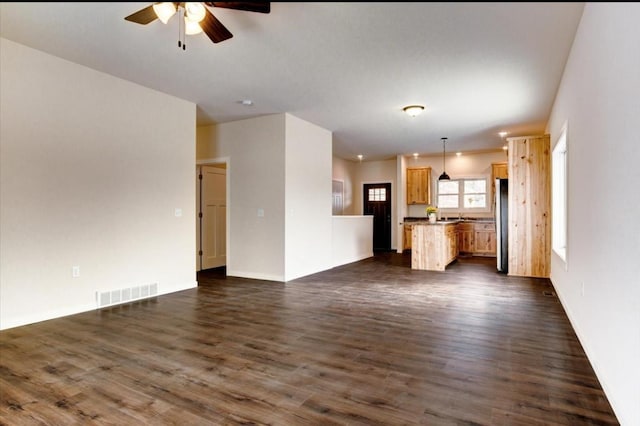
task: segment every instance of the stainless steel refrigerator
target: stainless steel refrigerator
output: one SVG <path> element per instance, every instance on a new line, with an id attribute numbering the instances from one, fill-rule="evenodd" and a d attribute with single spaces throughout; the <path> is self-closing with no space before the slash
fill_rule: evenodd
<path id="1" fill-rule="evenodd" d="M 496 241 L 497 263 L 497 270 L 504 273 L 508 273 L 508 179 L 497 178 L 495 182 L 495 203 L 496 225 Z"/>

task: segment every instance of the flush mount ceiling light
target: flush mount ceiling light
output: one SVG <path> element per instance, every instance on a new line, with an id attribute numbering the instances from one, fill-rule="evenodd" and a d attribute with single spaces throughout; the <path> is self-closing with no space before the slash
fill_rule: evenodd
<path id="1" fill-rule="evenodd" d="M 424 106 L 418 105 L 410 105 L 403 108 L 403 111 L 409 115 L 409 116 L 414 117 L 422 113 L 424 109 Z"/>
<path id="2" fill-rule="evenodd" d="M 445 157 L 446 153 L 445 148 L 445 143 L 448 138 L 444 137 L 442 138 L 441 138 L 443 145 L 443 172 L 439 177 L 439 181 L 446 181 L 450 180 L 450 176 L 446 173 L 445 168 Z"/>

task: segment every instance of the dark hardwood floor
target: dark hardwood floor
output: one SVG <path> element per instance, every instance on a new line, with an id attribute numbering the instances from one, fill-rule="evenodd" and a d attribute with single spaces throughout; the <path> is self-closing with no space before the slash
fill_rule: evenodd
<path id="1" fill-rule="evenodd" d="M 495 272 L 494 258 L 461 258 L 442 272 L 410 270 L 410 254 L 378 253 L 372 258 L 285 283 L 225 277 L 223 269 L 199 273 L 200 287 L 145 301 L 79 314 L 0 332 L 0 423 L 10 425 L 132 424 L 226 425 L 582 425 L 618 424 L 588 361 L 548 280 L 508 277 Z"/>

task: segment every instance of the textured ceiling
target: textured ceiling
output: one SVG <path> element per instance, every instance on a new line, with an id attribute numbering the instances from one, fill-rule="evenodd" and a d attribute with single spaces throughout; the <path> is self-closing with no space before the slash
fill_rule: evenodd
<path id="1" fill-rule="evenodd" d="M 503 144 L 498 132 L 505 129 L 512 136 L 543 133 L 585 3 L 396 3 L 271 3 L 271 14 L 215 8 L 208 8 L 233 34 L 233 38 L 214 45 L 204 34 L 187 37 L 187 50 L 178 49 L 178 19 L 174 17 L 166 26 L 157 20 L 145 26 L 125 21 L 124 17 L 152 3 L 0 3 L 1 37 L 198 104 L 198 125 L 227 122 L 255 116 L 287 112 L 333 132 L 335 155 L 351 160 L 361 153 L 367 161 L 414 153 L 429 154 L 441 152 L 441 137 L 448 137 L 447 151 L 474 151 L 500 148 Z M 401 109 L 410 104 L 424 104 L 424 113 L 411 119 Z M 242 99 L 252 99 L 252 107 L 240 104 Z"/>

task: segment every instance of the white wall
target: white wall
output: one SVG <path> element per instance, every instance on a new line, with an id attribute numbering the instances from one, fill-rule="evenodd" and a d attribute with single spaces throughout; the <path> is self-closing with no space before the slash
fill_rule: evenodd
<path id="1" fill-rule="evenodd" d="M 352 216 L 342 215 L 342 216 L 332 216 L 332 266 L 334 267 L 358 261 L 373 256 L 373 215 L 361 216 Z"/>
<path id="2" fill-rule="evenodd" d="M 227 274 L 233 276 L 280 281 L 285 279 L 285 114 L 279 114 L 202 127 L 197 128 L 197 161 L 228 157 L 229 203 L 228 207 L 229 222 L 227 262 Z M 263 212 L 264 216 L 258 216 L 259 210 Z M 326 196 L 330 199 L 330 187 Z"/>
<path id="3" fill-rule="evenodd" d="M 356 210 L 354 200 L 355 170 L 357 163 L 334 156 L 332 159 L 332 179 L 342 181 L 344 190 L 343 199 L 343 215 L 354 215 Z"/>
<path id="4" fill-rule="evenodd" d="M 465 153 L 460 156 L 456 156 L 455 153 L 447 153 L 445 160 L 445 166 L 447 174 L 452 178 L 491 177 L 492 168 L 490 164 L 495 163 L 507 162 L 507 158 L 506 151 L 501 151 L 489 152 Z M 437 205 L 437 180 L 443 170 L 442 165 L 442 155 L 438 156 L 426 156 L 417 158 L 409 157 L 405 158 L 406 163 L 406 167 L 432 167 L 432 204 Z M 407 207 L 407 216 L 412 217 L 426 217 L 424 205 L 412 205 Z M 488 217 L 493 215 L 491 211 L 486 213 L 473 213 L 472 216 L 477 217 Z M 406 180 L 404 184 L 406 187 Z"/>
<path id="5" fill-rule="evenodd" d="M 640 425 L 640 265 L 640 204 L 638 197 L 640 182 L 640 142 L 640 25 L 640 4 L 587 3 L 552 111 L 547 131 L 551 136 L 552 146 L 556 143 L 562 126 L 567 123 L 568 163 L 568 231 L 567 264 L 552 253 L 551 278 L 571 322 L 622 425 Z"/>
<path id="6" fill-rule="evenodd" d="M 63 60 L 4 39 L 0 39 L 0 281 L 0 328 L 8 328 L 97 308 L 95 293 L 157 282 L 159 294 L 195 287 L 194 157 L 196 108 L 193 104 Z M 80 277 L 72 278 L 72 266 L 80 266 Z M 182 217 L 174 216 L 175 208 L 182 209 Z"/>
<path id="7" fill-rule="evenodd" d="M 285 232 L 285 281 L 332 268 L 332 136 L 331 132 L 286 113 L 285 184 L 285 205 L 286 209 Z"/>

